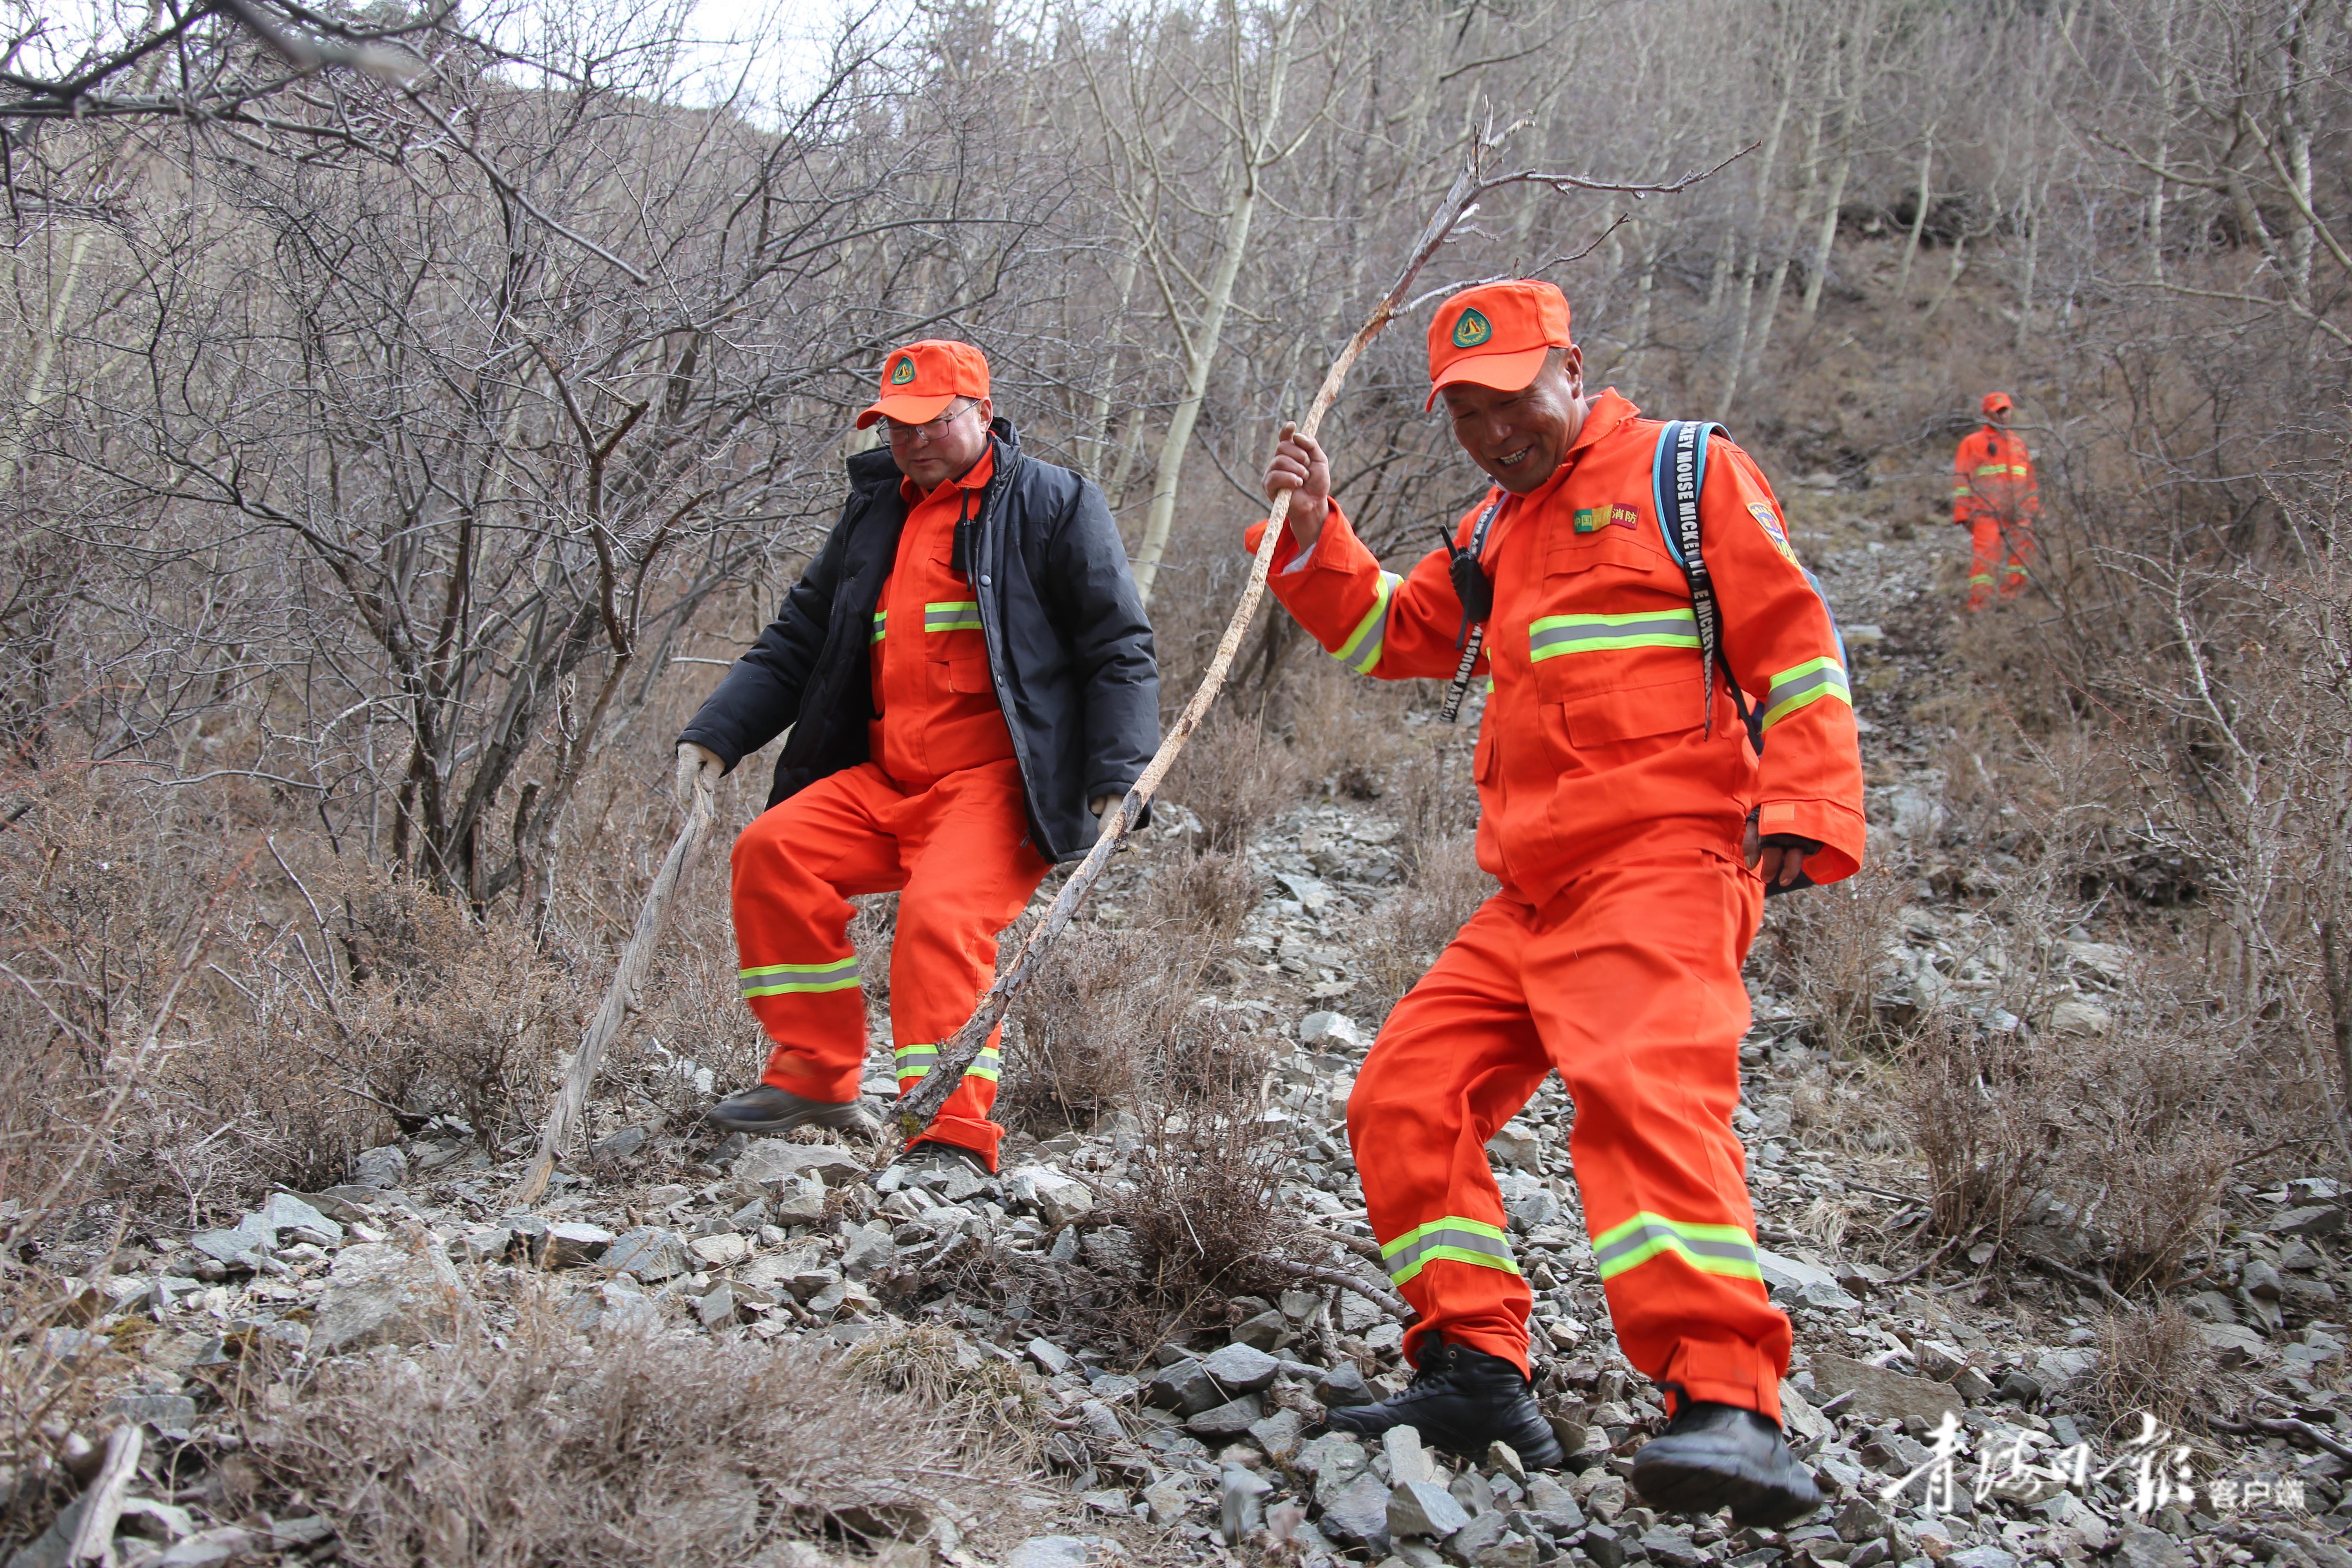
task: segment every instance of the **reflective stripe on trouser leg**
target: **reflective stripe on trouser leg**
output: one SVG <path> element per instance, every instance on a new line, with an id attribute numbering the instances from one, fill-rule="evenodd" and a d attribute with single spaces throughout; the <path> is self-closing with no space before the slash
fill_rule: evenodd
<path id="1" fill-rule="evenodd" d="M 897 857 L 877 817 L 904 798 L 876 769 L 860 766 L 829 776 L 758 817 L 733 846 L 731 893 L 740 954 L 739 988 L 774 1045 L 761 1081 L 805 1098 L 839 1104 L 858 1097 L 866 1048 L 866 1022 L 858 959 L 846 937 L 852 909 L 839 889 L 887 880 Z"/>
<path id="2" fill-rule="evenodd" d="M 1729 1121 L 1740 1096 L 1738 1044 L 1750 1018 L 1739 969 L 1760 915 L 1760 890 L 1744 869 L 1722 857 L 1693 849 L 1600 866 L 1568 886 L 1530 933 L 1519 963 L 1532 1016 L 1577 1107 L 1570 1143 L 1601 1282 L 1622 1350 L 1646 1377 L 1680 1385 L 1690 1399 L 1734 1404 L 1775 1416 L 1791 1338 L 1787 1317 L 1772 1306 L 1758 1269 L 1741 1148 Z"/>
<path id="3" fill-rule="evenodd" d="M 963 1025 L 993 976 L 999 932 L 1017 916 L 1049 868 L 1025 841 L 1029 826 L 1016 764 L 1007 762 L 948 776 L 929 793 L 934 799 L 919 835 L 908 839 L 908 876 L 898 903 L 890 959 L 890 1029 L 897 1047 L 894 1068 L 902 1094 L 910 1090 L 936 1060 L 940 1045 Z M 992 1165 L 1003 1131 L 991 1118 L 1000 1068 L 1000 1037 L 993 1033 L 928 1130 L 932 1140 L 971 1149 Z"/>
<path id="4" fill-rule="evenodd" d="M 1504 1232 L 1499 1226 L 1456 1215 L 1446 1215 L 1412 1230 L 1381 1246 L 1382 1264 L 1395 1285 L 1402 1287 L 1421 1273 L 1427 1264 L 1445 1259 L 1517 1275 L 1521 1272 L 1513 1258 Z"/>

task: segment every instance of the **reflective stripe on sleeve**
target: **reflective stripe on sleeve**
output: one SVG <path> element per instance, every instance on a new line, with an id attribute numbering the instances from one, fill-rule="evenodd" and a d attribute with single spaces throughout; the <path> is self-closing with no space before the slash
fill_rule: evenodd
<path id="1" fill-rule="evenodd" d="M 1402 580 L 1398 574 L 1382 570 L 1380 575 L 1374 605 L 1337 649 L 1332 650 L 1332 657 L 1356 672 L 1370 675 L 1376 669 L 1384 644 L 1385 626 L 1394 590 Z"/>
<path id="2" fill-rule="evenodd" d="M 1801 709 L 1827 697 L 1853 706 L 1846 672 L 1833 658 L 1823 657 L 1810 660 L 1771 677 L 1762 722 L 1766 730 Z"/>
<path id="3" fill-rule="evenodd" d="M 746 999 L 778 994 L 830 992 L 856 988 L 860 983 L 858 960 L 855 956 L 833 963 L 812 964 L 781 964 L 742 968 L 739 973 L 741 993 Z"/>
<path id="4" fill-rule="evenodd" d="M 1432 1260 L 1447 1259 L 1517 1275 L 1521 1272 L 1510 1254 L 1504 1232 L 1494 1225 L 1450 1215 L 1430 1222 L 1385 1244 L 1381 1248 L 1383 1265 L 1394 1284 L 1402 1286 L 1415 1276 Z"/>
<path id="5" fill-rule="evenodd" d="M 1761 1280 L 1754 1241 L 1742 1227 L 1672 1221 L 1654 1213 L 1643 1212 L 1595 1237 L 1592 1243 L 1598 1273 L 1603 1281 L 1670 1252 L 1698 1272 Z"/>
<path id="6" fill-rule="evenodd" d="M 977 631 L 982 629 L 979 607 L 977 602 L 940 602 L 926 604 L 924 629 L 928 634 L 967 630 Z"/>
<path id="7" fill-rule="evenodd" d="M 1532 622 L 1529 628 L 1530 662 L 1538 662 L 1561 655 L 1652 647 L 1698 649 L 1700 645 L 1695 609 L 1685 609 L 1612 615 L 1571 615 L 1544 617 Z"/>
<path id="8" fill-rule="evenodd" d="M 877 643 L 883 641 L 886 634 L 887 611 L 876 611 L 872 616 L 872 628 L 870 641 Z"/>

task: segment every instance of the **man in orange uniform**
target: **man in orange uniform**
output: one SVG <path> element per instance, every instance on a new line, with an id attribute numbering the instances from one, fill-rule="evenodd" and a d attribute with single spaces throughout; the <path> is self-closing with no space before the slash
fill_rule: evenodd
<path id="1" fill-rule="evenodd" d="M 1099 490 L 1076 474 L 1022 454 L 1013 426 L 994 416 L 985 357 L 964 342 L 927 340 L 895 351 L 884 363 L 879 397 L 856 422 L 886 426 L 887 447 L 849 459 L 850 495 L 838 523 L 772 624 L 698 712 L 678 741 L 679 798 L 789 728 L 767 809 L 736 841 L 732 893 L 742 994 L 774 1044 L 760 1084 L 722 1100 L 708 1115 L 720 1129 L 755 1132 L 866 1124 L 856 1104 L 867 1042 L 858 957 L 846 936 L 852 895 L 902 889 L 892 947 L 889 1003 L 899 1088 L 918 1083 L 992 978 L 997 933 L 1019 913 L 1055 860 L 1085 853 L 1102 811 L 1122 797 L 1157 747 L 1157 679 L 1151 640 L 1121 542 Z M 993 1172 L 1002 1128 L 990 1120 L 999 1058 L 995 1036 L 919 1142 L 926 1158 L 965 1161 Z"/>
<path id="2" fill-rule="evenodd" d="M 1489 697 L 1475 753 L 1479 863 L 1502 883 L 1385 1022 L 1349 1100 L 1349 1137 L 1390 1275 L 1419 1316 L 1405 1340 L 1416 1377 L 1392 1400 L 1331 1415 L 1332 1425 L 1368 1434 L 1405 1423 L 1439 1445 L 1471 1453 L 1501 1437 L 1538 1466 L 1560 1459 L 1527 1378 L 1529 1291 L 1512 1256 L 1484 1143 L 1558 1069 L 1576 1102 L 1571 1150 L 1600 1273 L 1623 1352 L 1667 1392 L 1673 1423 L 1636 1460 L 1634 1485 L 1656 1507 L 1733 1509 L 1743 1521 L 1780 1522 L 1814 1507 L 1819 1494 L 1780 1436 L 1778 1394 L 1791 1332 L 1759 1279 L 1741 1147 L 1729 1124 L 1740 1090 L 1737 1046 L 1750 1018 L 1740 973 L 1768 882 L 1833 881 L 1857 869 L 1864 838 L 1856 727 L 1832 622 L 1790 548 L 1773 494 L 1747 455 L 1718 439 L 1696 487 L 1727 673 L 1757 699 L 1766 743 L 1759 762 L 1722 679 L 1703 680 L 1694 596 L 1660 530 L 1652 476 L 1663 428 L 1612 390 L 1588 397 L 1565 299 L 1550 284 L 1519 280 L 1466 290 L 1440 309 L 1429 332 L 1432 402 L 1444 397 L 1456 440 L 1496 485 L 1454 532 L 1457 549 L 1476 538 L 1475 517 L 1496 509 L 1479 561 Z M 1466 614 L 1444 551 L 1432 551 L 1403 577 L 1381 569 L 1330 496 L 1328 464 L 1315 444 L 1286 431 L 1265 483 L 1293 493 L 1272 579 L 1279 598 L 1336 658 L 1380 679 L 1454 675 Z"/>
<path id="3" fill-rule="evenodd" d="M 2032 526 L 2038 513 L 2038 492 L 2031 456 L 2023 440 L 2009 428 L 2013 405 L 2006 393 L 1991 392 L 1981 399 L 1984 427 L 1961 440 L 1954 460 L 1953 521 L 1970 529 L 1972 545 L 1968 610 L 1977 612 L 1992 601 L 1998 572 L 2000 598 L 2013 598 L 2022 590 L 2034 552 Z"/>

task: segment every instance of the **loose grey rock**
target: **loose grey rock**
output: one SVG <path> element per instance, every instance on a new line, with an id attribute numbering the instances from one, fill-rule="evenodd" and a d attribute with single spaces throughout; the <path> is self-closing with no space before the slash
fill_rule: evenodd
<path id="1" fill-rule="evenodd" d="M 768 1138 L 752 1140 L 727 1169 L 736 1181 L 763 1185 L 814 1173 L 829 1182 L 861 1180 L 866 1173 L 866 1164 L 851 1150 L 837 1144 L 798 1144 Z"/>
<path id="2" fill-rule="evenodd" d="M 1480 1554 L 1496 1543 L 1509 1528 L 1505 1514 L 1491 1510 L 1483 1514 L 1474 1515 L 1468 1523 L 1444 1542 L 1443 1550 L 1446 1558 L 1458 1563 L 1472 1564 L 1476 1563 Z"/>
<path id="3" fill-rule="evenodd" d="M 1115 1279 L 1132 1280 L 1140 1277 L 1141 1264 L 1133 1232 L 1123 1226 L 1107 1226 L 1085 1234 L 1080 1242 L 1080 1250 L 1087 1266 L 1097 1273 Z"/>
<path id="4" fill-rule="evenodd" d="M 560 1268 L 584 1265 L 600 1258 L 615 1239 L 614 1234 L 598 1226 L 580 1221 L 564 1221 L 549 1225 L 541 1258 L 542 1265 Z"/>
<path id="5" fill-rule="evenodd" d="M 1352 1361 L 1343 1361 L 1324 1374 L 1316 1384 L 1317 1397 L 1328 1407 L 1339 1408 L 1376 1403 L 1376 1398 L 1365 1382 L 1360 1370 Z"/>
<path id="6" fill-rule="evenodd" d="M 2250 1294 L 2269 1300 L 2278 1300 L 2283 1293 L 2282 1278 L 2277 1268 L 2263 1258 L 2252 1258 L 2245 1263 L 2241 1275 L 2241 1287 Z"/>
<path id="7" fill-rule="evenodd" d="M 196 1250 L 224 1264 L 253 1268 L 255 1249 L 267 1249 L 273 1245 L 274 1234 L 260 1215 L 247 1214 L 235 1227 L 195 1234 L 189 1238 L 189 1245 Z"/>
<path id="8" fill-rule="evenodd" d="M 1201 1437 L 1228 1439 L 1244 1435 L 1265 1414 L 1263 1402 L 1255 1394 L 1244 1395 L 1190 1416 L 1185 1423 L 1187 1430 Z"/>
<path id="9" fill-rule="evenodd" d="M 813 1171 L 799 1175 L 778 1179 L 772 1217 L 779 1226 L 813 1225 L 823 1221 L 826 1205 L 826 1188 L 822 1175 Z"/>
<path id="10" fill-rule="evenodd" d="M 1025 1355 L 1047 1376 L 1052 1377 L 1076 1369 L 1077 1363 L 1070 1354 L 1050 1342 L 1040 1337 L 1031 1339 L 1024 1347 Z"/>
<path id="11" fill-rule="evenodd" d="M 1384 1553 L 1391 1543 L 1387 1514 L 1391 1489 L 1368 1469 L 1350 1481 L 1325 1504 L 1319 1525 L 1324 1533 L 1344 1547 L 1365 1549 Z"/>
<path id="12" fill-rule="evenodd" d="M 1527 1122 L 1515 1119 L 1497 1131 L 1486 1146 L 1493 1159 L 1507 1166 L 1531 1173 L 1538 1170 L 1541 1161 L 1541 1139 L 1535 1128 Z"/>
<path id="13" fill-rule="evenodd" d="M 1075 1221 L 1092 1208 L 1094 1200 L 1090 1188 L 1050 1165 L 1024 1166 L 1004 1180 L 1005 1195 L 1014 1206 L 1034 1210 L 1048 1227 L 1058 1227 Z"/>
<path id="14" fill-rule="evenodd" d="M 343 1226 L 300 1198 L 287 1193 L 273 1193 L 261 1212 L 262 1222 L 274 1233 L 295 1232 L 298 1238 L 329 1249 L 341 1246 L 345 1234 Z"/>
<path id="15" fill-rule="evenodd" d="M 859 1227 L 845 1244 L 839 1264 L 841 1273 L 849 1279 L 863 1281 L 896 1261 L 898 1249 L 891 1228 L 884 1222 L 875 1221 Z"/>
<path id="16" fill-rule="evenodd" d="M 1469 1515 L 1445 1489 L 1430 1480 L 1416 1479 L 1401 1482 L 1392 1489 L 1387 1509 L 1387 1522 L 1391 1537 L 1445 1538 L 1469 1524 Z"/>
<path id="17" fill-rule="evenodd" d="M 723 1281 L 695 1302 L 698 1316 L 706 1329 L 715 1329 L 732 1321 L 736 1315 L 738 1303 L 732 1286 Z"/>
<path id="18" fill-rule="evenodd" d="M 1912 1345 L 1914 1360 L 1924 1375 L 1936 1381 L 1948 1383 L 1969 1363 L 1965 1352 L 1948 1344 L 1921 1336 Z"/>
<path id="19" fill-rule="evenodd" d="M 1246 1344 L 1230 1343 L 1213 1352 L 1202 1359 L 1202 1369 L 1230 1395 L 1259 1392 L 1271 1384 L 1281 1366 L 1274 1356 Z"/>
<path id="20" fill-rule="evenodd" d="M 1435 1482 L 1437 1473 L 1434 1460 L 1423 1446 L 1416 1428 L 1401 1425 L 1390 1428 L 1381 1436 L 1382 1451 L 1388 1462 L 1391 1480 L 1398 1486 L 1412 1482 Z"/>
<path id="21" fill-rule="evenodd" d="M 362 1243 L 343 1249 L 335 1258 L 327 1288 L 319 1299 L 311 1328 L 310 1349 L 321 1354 L 381 1343 L 410 1344 L 449 1334 L 456 1326 L 461 1283 L 445 1257 L 429 1249 L 419 1252 L 386 1243 Z"/>
<path id="22" fill-rule="evenodd" d="M 1188 1417 L 1223 1403 L 1225 1396 L 1197 1359 L 1188 1357 L 1161 1369 L 1151 1378 L 1146 1400 L 1153 1405 L 1172 1409 Z"/>
<path id="23" fill-rule="evenodd" d="M 514 1234 L 510 1228 L 502 1226 L 490 1227 L 457 1237 L 448 1245 L 454 1261 L 473 1265 L 491 1263 L 504 1258 L 513 1246 Z"/>
<path id="24" fill-rule="evenodd" d="M 1248 1434 L 1271 1458 L 1281 1463 L 1291 1458 L 1298 1449 L 1303 1422 L 1297 1412 L 1286 1408 L 1278 1410 L 1250 1425 Z"/>
<path id="25" fill-rule="evenodd" d="M 1263 1500 L 1273 1490 L 1271 1484 L 1242 1465 L 1225 1465 L 1220 1475 L 1220 1528 L 1223 1538 L 1228 1546 L 1238 1545 L 1244 1537 L 1263 1523 Z"/>
<path id="26" fill-rule="evenodd" d="M 1960 1415 L 1964 1406 L 1950 1387 L 1924 1378 L 1907 1376 L 1835 1353 L 1816 1352 L 1811 1365 L 1819 1390 L 1826 1398 L 1852 1393 L 1852 1408 L 1864 1413 L 1899 1419 L 1916 1417 L 1935 1425 L 1947 1411 Z"/>
<path id="27" fill-rule="evenodd" d="M 651 1142 L 654 1129 L 643 1124 L 635 1124 L 621 1129 L 592 1143 L 588 1152 L 592 1160 L 607 1164 L 618 1164 L 634 1158 Z"/>
<path id="28" fill-rule="evenodd" d="M 1549 1475 L 1539 1472 L 1530 1477 L 1528 1485 L 1528 1510 L 1542 1521 L 1549 1533 L 1564 1537 L 1584 1529 L 1587 1521 L 1575 1496 L 1570 1490 Z"/>
<path id="29" fill-rule="evenodd" d="M 1639 1540 L 1640 1547 L 1651 1563 L 1665 1568 L 1697 1568 L 1700 1563 L 1712 1561 L 1712 1554 L 1696 1545 L 1688 1527 L 1678 1530 L 1660 1523 L 1643 1531 Z"/>
<path id="30" fill-rule="evenodd" d="M 1348 1016 L 1327 1010 L 1309 1013 L 1301 1019 L 1298 1028 L 1299 1042 L 1309 1049 L 1328 1052 L 1335 1047 L 1351 1051 L 1361 1051 L 1366 1042 L 1358 1025 Z"/>
<path id="31" fill-rule="evenodd" d="M 2012 1553 L 1991 1544 L 1981 1544 L 1957 1551 L 1943 1560 L 1948 1568 L 2017 1568 L 2019 1559 Z M 2176 1560 L 2185 1568 L 2192 1561 L 2183 1554 Z"/>
<path id="32" fill-rule="evenodd" d="M 1270 1353 L 1279 1348 L 1289 1336 L 1289 1323 L 1280 1310 L 1270 1310 L 1253 1317 L 1235 1326 L 1231 1332 L 1232 1342 Z"/>
<path id="33" fill-rule="evenodd" d="M 685 1238 L 674 1230 L 643 1226 L 623 1234 L 607 1248 L 598 1265 L 607 1274 L 627 1273 L 646 1283 L 660 1282 L 691 1271 Z"/>
<path id="34" fill-rule="evenodd" d="M 352 1177 L 356 1184 L 382 1190 L 394 1190 L 404 1185 L 410 1164 L 405 1152 L 394 1144 L 362 1150 L 353 1160 Z"/>
<path id="35" fill-rule="evenodd" d="M 1164 1476 L 1143 1491 L 1149 1522 L 1157 1528 L 1167 1529 L 1182 1522 L 1190 1510 L 1194 1494 L 1192 1483 L 1186 1478 L 1171 1474 Z"/>
<path id="36" fill-rule="evenodd" d="M 2289 1209 L 2274 1217 L 2262 1228 L 2269 1234 L 2281 1237 L 2326 1237 L 2340 1231 L 2346 1223 L 2343 1208 L 2331 1205 L 2315 1205 Z"/>
<path id="37" fill-rule="evenodd" d="M 1509 1444 L 1499 1439 L 1490 1443 L 1486 1458 L 1486 1468 L 1510 1478 L 1515 1483 L 1524 1486 L 1528 1479 L 1523 1459 Z"/>
<path id="38" fill-rule="evenodd" d="M 1126 1555 L 1125 1549 L 1115 1541 L 1097 1536 L 1045 1536 L 1030 1538 L 1019 1543 L 1005 1557 L 1003 1568 L 1085 1568 Z"/>

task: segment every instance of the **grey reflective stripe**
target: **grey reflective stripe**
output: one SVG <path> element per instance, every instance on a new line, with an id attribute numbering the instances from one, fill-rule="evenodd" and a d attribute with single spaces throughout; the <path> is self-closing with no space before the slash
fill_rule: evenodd
<path id="1" fill-rule="evenodd" d="M 1530 632 L 1530 655 L 1533 661 L 1568 652 L 1652 646 L 1696 646 L 1696 622 L 1692 612 L 1668 612 L 1654 616 L 1634 616 L 1619 617 L 1550 617 L 1534 624 Z"/>
<path id="2" fill-rule="evenodd" d="M 978 602 L 935 602 L 925 605 L 925 632 L 937 632 L 982 629 Z"/>
<path id="3" fill-rule="evenodd" d="M 1743 1272 L 1756 1268 L 1756 1248 L 1746 1238 L 1706 1232 L 1727 1232 L 1730 1227 L 1680 1226 L 1643 1216 L 1632 1225 L 1617 1227 L 1594 1252 L 1595 1268 L 1605 1279 L 1638 1256 L 1644 1258 L 1665 1249 L 1684 1253 L 1696 1259 L 1709 1259 L 1747 1266 Z"/>
<path id="4" fill-rule="evenodd" d="M 1382 1260 L 1392 1279 L 1400 1282 L 1418 1273 L 1423 1262 L 1435 1254 L 1459 1258 L 1464 1253 L 1477 1254 L 1478 1259 L 1517 1274 L 1517 1270 L 1507 1243 L 1481 1232 L 1457 1226 L 1441 1226 L 1420 1232 Z"/>
<path id="5" fill-rule="evenodd" d="M 1784 682 L 1776 682 L 1770 688 L 1767 698 L 1768 705 L 1776 707 L 1790 699 L 1819 688 L 1832 687 L 1840 690 L 1847 689 L 1843 670 L 1833 665 L 1825 665 L 1804 675 Z"/>

